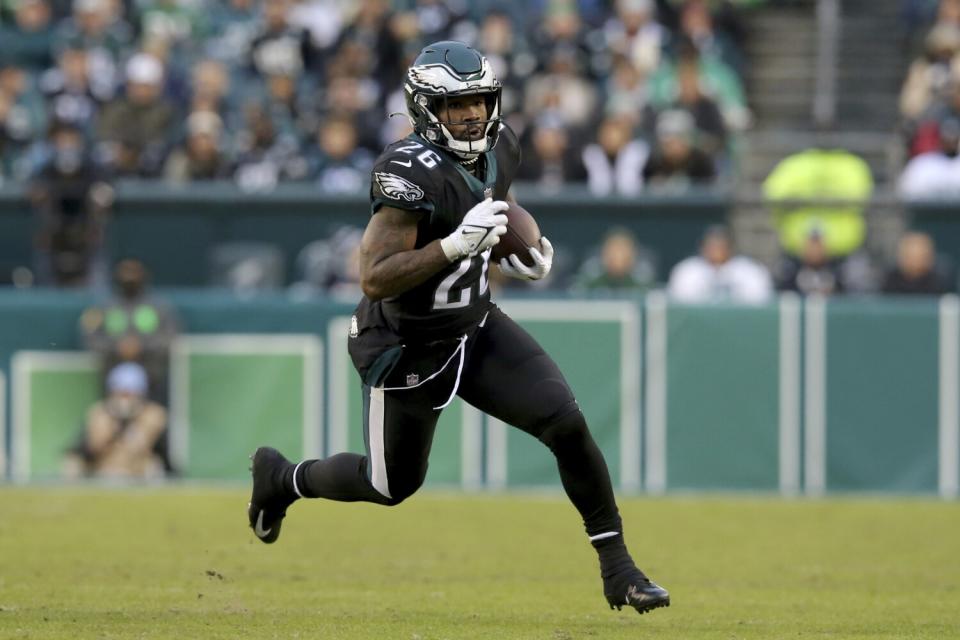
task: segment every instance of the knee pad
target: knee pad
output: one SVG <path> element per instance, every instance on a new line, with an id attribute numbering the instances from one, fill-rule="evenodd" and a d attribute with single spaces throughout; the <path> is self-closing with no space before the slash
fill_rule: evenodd
<path id="1" fill-rule="evenodd" d="M 391 475 L 389 484 L 390 496 L 382 496 L 381 504 L 385 506 L 397 506 L 416 492 L 422 485 L 425 479 L 426 473 L 426 466 L 422 470 L 418 470 L 416 474 L 400 475 Z"/>
<path id="2" fill-rule="evenodd" d="M 573 410 L 568 410 L 557 418 L 553 418 L 543 427 L 538 439 L 553 451 L 556 456 L 568 451 L 580 451 L 591 438 L 585 419 L 579 408 L 574 403 Z"/>

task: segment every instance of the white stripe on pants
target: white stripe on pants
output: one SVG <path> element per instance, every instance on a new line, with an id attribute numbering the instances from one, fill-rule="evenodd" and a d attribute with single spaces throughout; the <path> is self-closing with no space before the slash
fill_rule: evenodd
<path id="1" fill-rule="evenodd" d="M 384 387 L 370 387 L 370 398 L 368 424 L 371 473 L 371 479 L 374 489 L 386 498 L 391 498 L 387 476 L 385 454 L 384 431 Z"/>

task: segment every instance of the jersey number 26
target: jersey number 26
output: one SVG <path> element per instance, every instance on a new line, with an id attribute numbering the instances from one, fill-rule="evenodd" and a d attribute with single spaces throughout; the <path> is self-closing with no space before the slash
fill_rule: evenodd
<path id="1" fill-rule="evenodd" d="M 492 249 L 487 250 L 472 257 L 466 257 L 461 260 L 456 269 L 444 278 L 437 287 L 434 297 L 433 310 L 448 310 L 466 307 L 486 293 L 489 284 L 487 275 L 489 260 Z"/>

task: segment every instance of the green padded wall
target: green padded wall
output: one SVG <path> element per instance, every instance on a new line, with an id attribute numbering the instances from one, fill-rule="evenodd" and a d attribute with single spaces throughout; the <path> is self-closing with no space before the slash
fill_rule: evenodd
<path id="1" fill-rule="evenodd" d="M 13 362 L 14 435 L 13 442 L 14 454 L 13 473 L 19 480 L 59 478 L 65 450 L 76 442 L 81 433 L 82 423 L 87 410 L 100 396 L 100 380 L 94 358 L 88 354 L 71 352 L 40 352 L 27 351 L 18 353 Z"/>
<path id="2" fill-rule="evenodd" d="M 667 486 L 672 489 L 777 489 L 779 478 L 779 313 L 777 307 L 694 307 L 671 306 L 667 313 Z"/>
<path id="3" fill-rule="evenodd" d="M 631 355 L 622 353 L 621 325 L 618 320 L 565 321 L 530 318 L 519 322 L 554 359 L 573 390 L 593 436 L 605 457 L 614 483 L 620 476 L 621 359 Z M 529 435 L 515 428 L 507 428 L 507 457 L 506 476 L 507 486 L 559 485 L 559 478 L 554 457 L 544 445 Z"/>
<path id="4" fill-rule="evenodd" d="M 936 302 L 877 301 L 872 303 L 835 302 L 827 306 L 826 367 L 827 410 L 826 467 L 827 488 L 832 490 L 911 491 L 932 491 L 937 489 L 937 465 L 929 462 L 937 460 L 938 434 L 938 321 Z"/>
<path id="5" fill-rule="evenodd" d="M 185 476 L 194 478 L 243 479 L 248 477 L 249 456 L 258 446 L 269 445 L 279 449 L 291 460 L 320 454 L 322 388 L 319 340 L 313 337 L 236 335 L 232 336 L 192 336 L 179 342 L 174 351 L 173 376 L 171 449 Z"/>

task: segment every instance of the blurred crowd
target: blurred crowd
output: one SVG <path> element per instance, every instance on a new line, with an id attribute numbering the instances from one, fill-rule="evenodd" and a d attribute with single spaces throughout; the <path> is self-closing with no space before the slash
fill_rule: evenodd
<path id="1" fill-rule="evenodd" d="M 111 259 L 103 254 L 105 228 L 117 179 L 141 178 L 171 182 L 231 181 L 244 191 L 267 192 L 285 181 L 315 186 L 318 194 L 366 192 L 372 163 L 383 146 L 409 133 L 401 85 L 404 72 L 425 43 L 447 38 L 469 42 L 487 55 L 503 84 L 504 114 L 522 142 L 524 158 L 518 179 L 547 194 L 579 183 L 595 195 L 631 196 L 643 192 L 675 193 L 736 177 L 738 134 L 751 125 L 742 79 L 748 66 L 742 8 L 763 0 L 539 0 L 521 3 L 485 0 L 0 0 L 0 178 L 24 185 L 40 221 L 31 278 L 36 284 L 107 286 Z M 640 290 L 710 272 L 713 284 L 706 288 L 678 286 L 677 291 L 735 292 L 739 287 L 724 284 L 730 273 L 757 275 L 752 293 L 785 289 L 820 293 L 893 291 L 885 265 L 867 264 L 864 206 L 849 203 L 869 199 L 875 186 L 868 166 L 854 154 L 830 148 L 829 133 L 812 148 L 782 160 L 763 183 L 783 255 L 773 270 L 745 258 L 719 276 L 722 256 L 738 257 L 727 232 L 711 229 L 693 259 L 713 270 L 662 265 L 625 230 L 613 230 L 582 264 L 559 265 L 552 288 Z M 924 53 L 909 68 L 901 96 L 902 129 L 910 157 L 898 186 L 907 197 L 960 193 L 960 0 L 905 0 L 906 21 Z M 298 293 L 351 291 L 358 229 L 344 229 L 328 238 L 316 239 L 298 255 Z M 224 264 L 225 282 L 282 279 L 284 256 L 261 255 L 254 270 L 228 246 L 213 259 Z M 951 277 L 939 289 L 954 289 Z"/>
<path id="2" fill-rule="evenodd" d="M 960 195 L 960 63 L 960 0 L 911 0 L 904 3 L 905 21 L 910 31 L 908 45 L 919 53 L 910 65 L 900 95 L 901 129 L 909 159 L 900 178 L 899 191 L 906 199 L 933 199 Z"/>
<path id="3" fill-rule="evenodd" d="M 750 122 L 742 83 L 744 30 L 732 0 L 540 0 L 536 2 L 399 0 L 0 0 L 0 176 L 23 182 L 55 166 L 79 165 L 104 178 L 162 178 L 177 182 L 231 178 L 246 190 L 267 190 L 286 180 L 313 183 L 325 191 L 365 191 L 372 162 L 383 146 L 409 132 L 407 119 L 390 115 L 405 111 L 401 86 L 404 71 L 425 43 L 448 38 L 469 42 L 488 56 L 504 86 L 504 111 L 527 151 L 522 178 L 552 190 L 571 182 L 587 183 L 593 192 L 632 194 L 647 186 L 709 183 L 732 171 L 733 136 Z"/>

